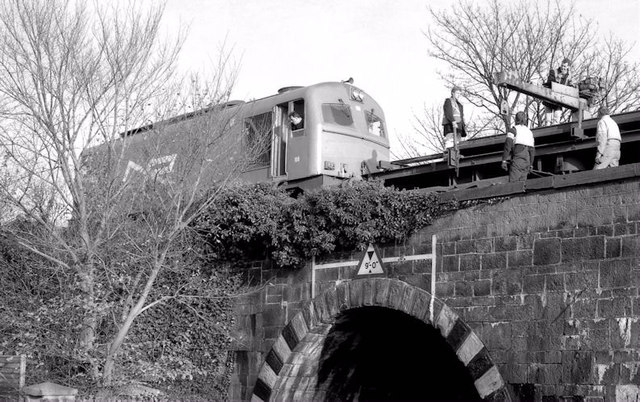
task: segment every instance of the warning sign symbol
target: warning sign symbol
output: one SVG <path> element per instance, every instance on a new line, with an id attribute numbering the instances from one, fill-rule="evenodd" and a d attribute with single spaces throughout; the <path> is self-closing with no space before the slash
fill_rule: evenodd
<path id="1" fill-rule="evenodd" d="M 370 243 L 362 258 L 360 262 L 358 271 L 357 276 L 363 275 L 367 275 L 384 274 L 384 268 L 383 270 L 382 260 L 378 257 L 378 253 L 375 247 Z"/>

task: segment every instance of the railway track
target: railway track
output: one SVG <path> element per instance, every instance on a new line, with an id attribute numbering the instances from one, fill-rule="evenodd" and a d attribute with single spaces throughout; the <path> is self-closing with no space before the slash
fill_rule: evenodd
<path id="1" fill-rule="evenodd" d="M 488 185 L 508 182 L 508 177 L 500 166 L 505 134 L 463 141 L 459 146 L 461 156 L 458 175 L 441 154 L 417 157 L 393 161 L 386 170 L 367 174 L 366 178 L 383 180 L 386 185 L 404 189 L 430 189 L 434 191 L 444 191 L 455 190 L 472 186 L 478 187 L 484 184 Z M 591 170 L 595 159 L 596 148 L 595 137 L 598 119 L 589 119 L 582 122 L 585 139 L 572 137 L 572 126 L 576 123 L 569 123 L 533 129 L 536 146 L 536 156 L 534 164 L 534 171 L 528 178 L 563 175 Z M 640 163 L 640 110 L 611 116 L 620 127 L 622 142 L 620 166 Z M 606 168 L 601 175 L 608 175 Z"/>

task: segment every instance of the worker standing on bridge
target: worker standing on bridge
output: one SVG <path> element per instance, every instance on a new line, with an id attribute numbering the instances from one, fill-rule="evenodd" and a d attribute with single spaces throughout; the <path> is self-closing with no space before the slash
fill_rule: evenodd
<path id="1" fill-rule="evenodd" d="M 598 113 L 599 120 L 597 126 L 596 138 L 597 148 L 597 152 L 594 169 L 601 169 L 609 167 L 615 167 L 619 165 L 620 153 L 621 137 L 618 125 L 615 122 L 610 116 L 610 110 L 604 105 L 599 108 Z"/>
<path id="2" fill-rule="evenodd" d="M 505 142 L 501 167 L 509 172 L 509 182 L 526 180 L 528 174 L 533 168 L 533 163 L 535 155 L 534 138 L 532 131 L 527 126 L 527 118 L 525 113 L 521 111 L 515 115 L 515 126 L 509 129 Z"/>
<path id="3" fill-rule="evenodd" d="M 443 106 L 443 112 L 444 112 L 442 124 L 445 137 L 445 148 L 450 148 L 454 146 L 454 141 L 459 142 L 461 137 L 466 137 L 463 106 L 462 105 L 457 98 L 460 92 L 460 87 L 454 86 L 451 90 L 451 97 L 446 99 Z"/>
<path id="4" fill-rule="evenodd" d="M 550 69 L 547 80 L 543 86 L 550 88 L 552 87 L 552 81 L 564 85 L 573 86 L 570 70 L 571 61 L 567 58 L 564 58 L 560 66 L 556 69 Z M 556 124 L 560 123 L 561 107 L 551 103 L 543 102 L 545 109 L 545 120 L 547 125 Z"/>

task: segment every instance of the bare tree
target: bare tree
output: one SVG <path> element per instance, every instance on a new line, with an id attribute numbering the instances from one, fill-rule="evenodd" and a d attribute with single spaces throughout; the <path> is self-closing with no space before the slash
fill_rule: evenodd
<path id="1" fill-rule="evenodd" d="M 614 38 L 600 42 L 592 22 L 576 16 L 575 5 L 568 5 L 558 0 L 534 3 L 523 1 L 513 3 L 494 0 L 481 4 L 462 0 L 450 7 L 440 10 L 430 9 L 434 23 L 426 34 L 430 46 L 428 51 L 432 57 L 445 63 L 447 70 L 439 74 L 447 86 L 463 86 L 463 98 L 480 111 L 475 116 L 476 126 L 488 132 L 500 132 L 510 125 L 511 115 L 500 115 L 501 103 L 506 100 L 510 110 L 527 110 L 534 127 L 541 124 L 543 119 L 543 109 L 541 101 L 504 88 L 499 88 L 493 84 L 494 73 L 501 71 L 514 71 L 523 82 L 542 84 L 546 79 L 549 69 L 556 67 L 565 56 L 572 60 L 574 81 L 589 77 L 600 77 L 605 91 L 596 102 L 607 103 L 614 111 L 637 110 L 640 79 L 638 72 L 638 63 L 626 61 L 631 47 Z M 435 133 L 439 123 L 431 111 L 418 118 L 419 132 Z M 483 134 L 471 132 L 471 136 Z"/>
<path id="2" fill-rule="evenodd" d="M 414 130 L 416 135 L 406 136 L 400 140 L 401 148 L 401 153 L 403 156 L 412 157 L 423 155 L 425 151 L 430 152 L 443 152 L 445 148 L 444 135 L 441 123 L 443 114 L 442 106 L 435 104 L 428 106 L 424 104 L 422 114 L 414 114 Z"/>
<path id="3" fill-rule="evenodd" d="M 581 54 L 578 65 L 578 75 L 584 77 L 596 77 L 601 80 L 600 85 L 603 89 L 597 100 L 599 104 L 606 104 L 612 113 L 621 113 L 640 109 L 640 63 L 627 61 L 633 46 L 616 37 L 610 35 L 595 46 Z"/>
<path id="4" fill-rule="evenodd" d="M 134 7 L 89 10 L 84 2 L 24 0 L 10 0 L 0 4 L 0 147 L 12 174 L 12 185 L 2 186 L 0 194 L 10 208 L 36 224 L 38 231 L 15 226 L 11 233 L 17 244 L 50 262 L 52 268 L 77 281 L 81 316 L 75 332 L 75 358 L 88 364 L 92 378 L 107 386 L 112 383 L 118 356 L 137 317 L 157 305 L 181 297 L 183 288 L 161 291 L 155 288 L 160 276 L 178 269 L 189 243 L 189 224 L 215 200 L 217 192 L 255 157 L 264 143 L 253 143 L 254 150 L 243 147 L 241 136 L 227 134 L 240 129 L 235 120 L 236 109 L 214 106 L 226 102 L 236 73 L 227 56 L 221 56 L 210 84 L 175 80 L 175 63 L 184 35 L 169 43 L 160 39 L 163 7 L 155 7 L 146 12 Z M 110 330 L 100 329 L 109 323 Z M 147 124 L 143 130 L 133 128 Z"/>
<path id="5" fill-rule="evenodd" d="M 400 142 L 402 147 L 401 151 L 403 155 L 411 158 L 423 155 L 427 152 L 437 154 L 445 151 L 445 138 L 442 123 L 444 112 L 443 107 L 441 103 L 435 103 L 430 106 L 424 105 L 422 112 L 419 114 L 414 114 L 414 127 L 415 133 L 402 138 Z M 494 133 L 500 128 L 495 119 L 487 119 L 480 116 L 479 118 L 472 113 L 465 117 L 466 123 L 466 129 L 469 134 L 465 139 L 484 136 Z"/>
<path id="6" fill-rule="evenodd" d="M 486 5 L 478 5 L 462 0 L 451 9 L 440 11 L 430 9 L 435 24 L 426 34 L 430 44 L 431 56 L 446 63 L 451 68 L 440 76 L 449 85 L 455 84 L 464 88 L 464 96 L 468 102 L 484 111 L 489 119 L 501 119 L 507 127 L 511 118 L 499 114 L 502 100 L 509 100 L 511 111 L 523 103 L 523 95 L 493 85 L 493 73 L 507 70 L 516 72 L 519 78 L 526 82 L 538 82 L 546 77 L 549 66 L 553 66 L 565 57 L 575 58 L 579 51 L 592 45 L 595 37 L 587 22 L 574 18 L 574 6 L 565 7 L 558 1 L 544 4 L 522 1 L 510 3 L 493 0 Z"/>

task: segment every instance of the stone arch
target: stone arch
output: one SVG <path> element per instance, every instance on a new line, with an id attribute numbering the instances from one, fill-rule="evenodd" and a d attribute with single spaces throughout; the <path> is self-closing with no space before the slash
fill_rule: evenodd
<path id="1" fill-rule="evenodd" d="M 384 307 L 403 312 L 437 328 L 470 373 L 479 396 L 488 401 L 511 399 L 501 375 L 492 360 L 487 349 L 474 331 L 452 310 L 440 300 L 434 299 L 433 316 L 430 309 L 431 293 L 397 279 L 381 278 L 366 278 L 336 283 L 305 304 L 300 312 L 295 315 L 284 328 L 265 358 L 254 387 L 252 401 L 267 401 L 274 397 L 285 400 L 310 400 L 315 389 L 315 376 L 317 372 L 317 362 L 325 336 L 329 331 L 335 318 L 343 311 L 366 306 Z"/>

